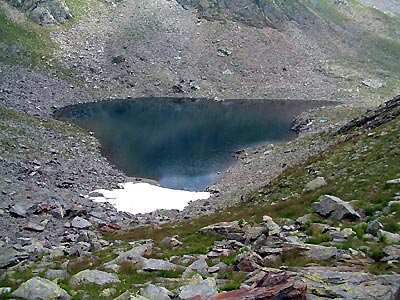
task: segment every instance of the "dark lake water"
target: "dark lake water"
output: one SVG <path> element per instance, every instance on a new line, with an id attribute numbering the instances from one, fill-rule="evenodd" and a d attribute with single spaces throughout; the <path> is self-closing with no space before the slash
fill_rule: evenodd
<path id="1" fill-rule="evenodd" d="M 268 100 L 237 101 L 239 100 L 218 102 L 208 100 L 154 99 L 126 100 L 83 104 L 65 107 L 56 112 L 56 118 L 75 124 L 89 131 L 93 131 L 101 143 L 103 153 L 109 161 L 128 175 L 153 179 L 159 181 L 161 186 L 178 189 L 195 190 L 203 190 L 208 186 L 216 182 L 221 175 L 234 161 L 234 152 L 243 148 L 272 143 L 281 143 L 292 139 L 296 136 L 290 129 L 293 117 L 303 111 L 312 107 L 321 106 L 321 102 L 299 101 L 274 101 Z"/>

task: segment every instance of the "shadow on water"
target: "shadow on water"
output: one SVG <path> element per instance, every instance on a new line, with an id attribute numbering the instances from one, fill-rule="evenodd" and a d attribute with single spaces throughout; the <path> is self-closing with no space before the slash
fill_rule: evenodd
<path id="1" fill-rule="evenodd" d="M 93 131 L 101 143 L 103 154 L 118 168 L 124 171 L 127 175 L 148 178 L 159 181 L 162 186 L 171 188 L 193 190 L 202 190 L 217 181 L 223 172 L 234 162 L 233 153 L 240 149 L 271 143 L 287 142 L 295 137 L 295 133 L 289 129 L 294 116 L 305 110 L 327 104 L 321 101 L 253 100 L 216 101 L 161 98 L 144 99 L 89 103 L 70 106 L 58 110 L 55 114 L 57 119 L 73 123 L 86 130 Z"/>

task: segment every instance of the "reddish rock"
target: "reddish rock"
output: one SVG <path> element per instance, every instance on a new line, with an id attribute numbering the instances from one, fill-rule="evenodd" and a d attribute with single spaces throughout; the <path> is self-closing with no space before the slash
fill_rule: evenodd
<path id="1" fill-rule="evenodd" d="M 307 287 L 304 283 L 300 282 L 294 282 L 291 280 L 289 280 L 285 283 L 279 284 L 272 287 L 259 287 L 251 289 L 244 289 L 236 290 L 228 292 L 220 293 L 209 298 L 206 300 L 307 300 L 306 295 Z"/>
<path id="2" fill-rule="evenodd" d="M 57 206 L 46 204 L 43 204 L 39 205 L 35 212 L 35 214 L 39 214 L 40 215 L 46 213 L 47 213 L 52 210 L 56 208 Z"/>
<path id="3" fill-rule="evenodd" d="M 117 231 L 121 230 L 121 226 L 119 224 L 115 223 L 110 223 L 110 224 L 103 226 L 100 228 L 100 231 L 104 233 L 113 233 Z"/>

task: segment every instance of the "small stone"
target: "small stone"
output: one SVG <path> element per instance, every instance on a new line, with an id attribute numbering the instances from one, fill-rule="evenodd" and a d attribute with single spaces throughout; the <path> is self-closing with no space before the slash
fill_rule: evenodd
<path id="1" fill-rule="evenodd" d="M 389 184 L 400 184 L 400 178 L 396 178 L 398 179 L 389 180 L 385 183 Z"/>
<path id="2" fill-rule="evenodd" d="M 110 297 L 116 293 L 116 289 L 114 288 L 107 288 L 103 290 L 99 295 L 101 297 L 109 298 Z"/>
<path id="3" fill-rule="evenodd" d="M 0 290 L 0 295 L 5 295 L 3 294 L 11 293 L 12 289 L 11 287 L 1 287 Z"/>
<path id="4" fill-rule="evenodd" d="M 12 216 L 17 217 L 26 218 L 27 214 L 27 210 L 20 205 L 18 204 L 16 204 L 12 206 L 9 211 Z"/>

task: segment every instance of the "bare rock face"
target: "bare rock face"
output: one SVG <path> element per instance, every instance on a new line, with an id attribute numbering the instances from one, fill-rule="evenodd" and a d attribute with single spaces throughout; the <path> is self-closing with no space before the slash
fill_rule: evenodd
<path id="1" fill-rule="evenodd" d="M 35 0 L 31 1 L 19 0 L 10 0 L 9 3 L 16 8 L 22 12 L 26 13 L 30 19 L 42 26 L 52 26 L 58 24 L 62 24 L 72 17 L 69 8 L 64 0 Z"/>

